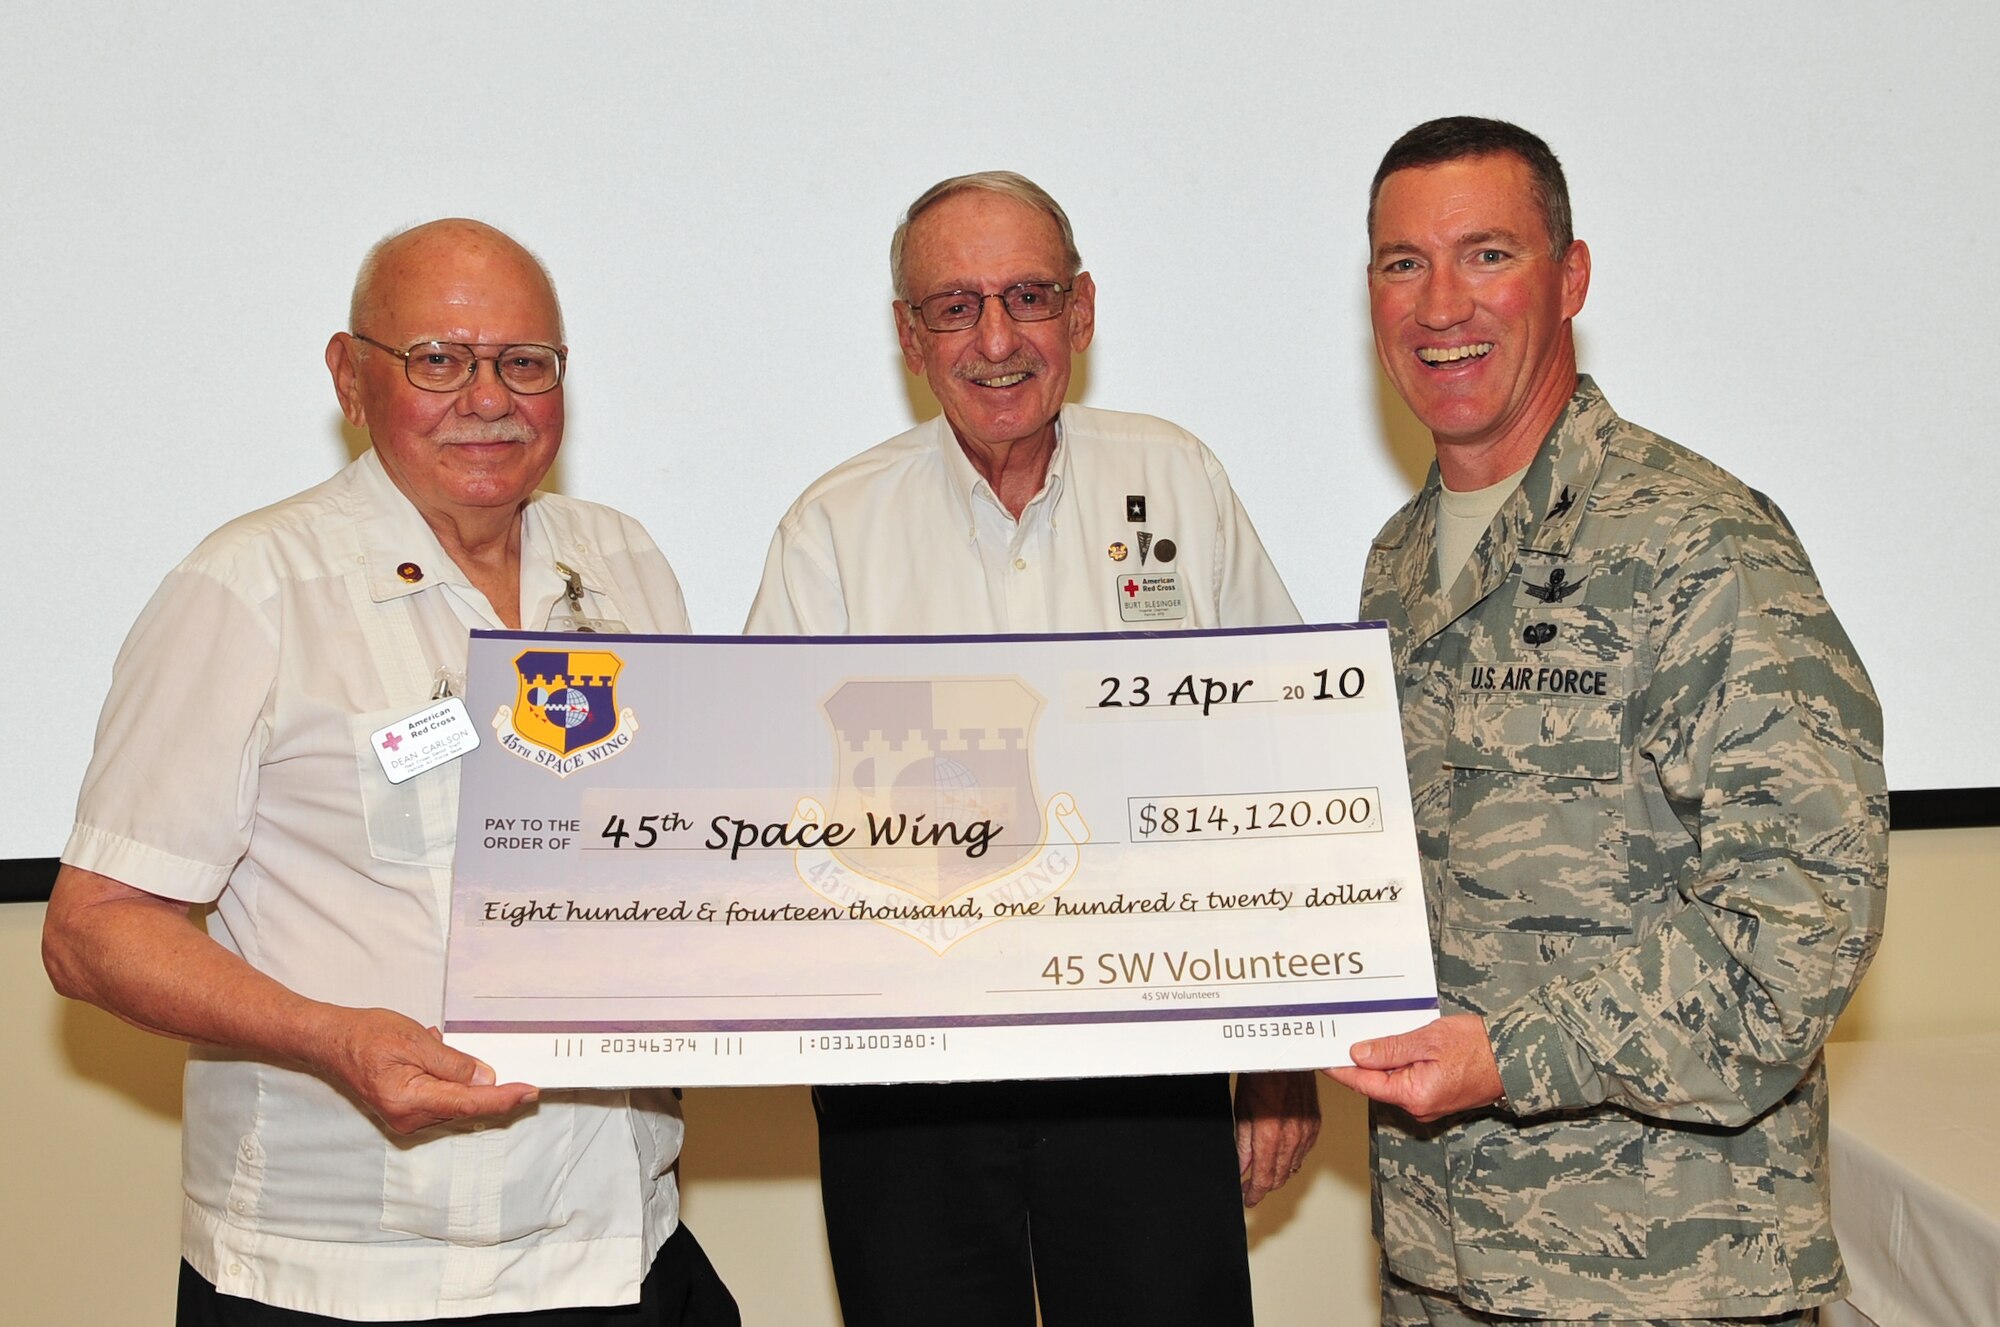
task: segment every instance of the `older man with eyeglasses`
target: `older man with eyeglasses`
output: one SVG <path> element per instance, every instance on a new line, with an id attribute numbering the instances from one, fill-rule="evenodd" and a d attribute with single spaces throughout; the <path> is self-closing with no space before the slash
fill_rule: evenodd
<path id="1" fill-rule="evenodd" d="M 369 254 L 356 284 L 348 331 L 333 335 L 325 354 L 343 414 L 374 446 L 326 483 L 223 526 L 168 575 L 122 649 L 45 926 L 44 955 L 57 988 L 149 1030 L 193 1043 L 186 1079 L 181 1327 L 452 1319 L 541 1327 L 736 1324 L 736 1306 L 678 1217 L 679 1112 L 670 1091 L 539 1093 L 446 1046 L 438 1036 L 458 789 L 456 764 L 414 768 L 383 759 L 405 720 L 470 724 L 460 699 L 470 628 L 687 632 L 681 593 L 666 560 L 639 524 L 608 508 L 535 491 L 563 441 L 563 327 L 553 288 L 539 263 L 512 239 L 481 223 L 447 219 L 392 236 Z"/>
<path id="2" fill-rule="evenodd" d="M 1217 460 L 1194 436 L 1160 419 L 1066 404 L 1071 359 L 1092 342 L 1095 292 L 1063 210 L 1037 185 L 1008 171 L 945 179 L 912 203 L 890 246 L 896 328 L 909 370 L 926 378 L 943 414 L 840 465 L 810 486 L 780 522 L 746 631 L 766 635 L 1063 633 L 1291 624 L 1299 617 Z M 817 1089 L 824 1215 L 846 1327 L 919 1323 L 1006 1327 L 1046 1324 L 1249 1324 L 1252 1316 L 1242 1204 L 1256 1202 L 1296 1171 L 1318 1132 L 1318 1103 L 1310 1074 L 1243 1075 L 1234 1102 L 1225 1075 Z"/>

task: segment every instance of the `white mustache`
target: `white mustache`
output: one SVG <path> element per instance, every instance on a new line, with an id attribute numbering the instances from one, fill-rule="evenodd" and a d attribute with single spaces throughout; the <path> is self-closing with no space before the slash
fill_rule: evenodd
<path id="1" fill-rule="evenodd" d="M 1038 355 L 1024 352 L 1016 355 L 1001 363 L 979 361 L 962 364 L 954 367 L 954 377 L 964 380 L 988 379 L 1019 373 L 1034 375 L 1041 372 L 1044 366 Z"/>
<path id="2" fill-rule="evenodd" d="M 524 443 L 532 441 L 535 436 L 534 430 L 521 421 L 509 418 L 491 422 L 481 422 L 476 425 L 450 426 L 432 435 L 433 441 L 443 445 L 493 443 L 497 442 Z"/>

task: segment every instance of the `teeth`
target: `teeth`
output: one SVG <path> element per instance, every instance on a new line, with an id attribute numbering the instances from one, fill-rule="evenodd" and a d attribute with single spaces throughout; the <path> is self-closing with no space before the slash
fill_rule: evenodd
<path id="1" fill-rule="evenodd" d="M 1416 353 L 1421 361 L 1431 364 L 1445 364 L 1465 359 L 1481 357 L 1491 352 L 1494 347 L 1490 342 L 1447 348 L 1420 348 Z"/>
<path id="2" fill-rule="evenodd" d="M 1010 387 L 1026 380 L 1029 375 L 1024 372 L 994 378 L 977 380 L 980 386 L 992 388 L 1003 388 Z"/>

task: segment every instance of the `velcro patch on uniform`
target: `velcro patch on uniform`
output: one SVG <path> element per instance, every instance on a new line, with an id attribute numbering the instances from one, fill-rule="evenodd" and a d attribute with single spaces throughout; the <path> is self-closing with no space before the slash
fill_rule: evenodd
<path id="1" fill-rule="evenodd" d="M 1594 561 L 1561 560 L 1541 555 L 1527 555 L 1514 571 L 1513 605 L 1517 608 L 1557 612 L 1586 606 L 1612 610 L 1630 606 L 1633 593 L 1633 568 L 1622 560 Z"/>
<path id="2" fill-rule="evenodd" d="M 1522 567 L 1515 601 L 1517 605 L 1538 604 L 1551 607 L 1558 607 L 1582 602 L 1579 593 L 1588 582 L 1589 569 L 1579 565 L 1566 564 L 1547 567 Z"/>

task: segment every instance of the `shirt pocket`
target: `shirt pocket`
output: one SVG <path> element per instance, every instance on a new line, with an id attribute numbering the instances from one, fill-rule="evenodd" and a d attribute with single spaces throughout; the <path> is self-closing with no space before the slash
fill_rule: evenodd
<path id="1" fill-rule="evenodd" d="M 1627 848 L 1623 807 L 1624 699 L 1618 696 L 1495 693 L 1466 688 L 1455 692 L 1445 757 L 1451 780 L 1451 815 L 1441 919 L 1450 928 L 1578 935 L 1622 935 L 1632 930 L 1628 910 L 1619 905 L 1627 888 Z"/>
<path id="2" fill-rule="evenodd" d="M 1524 1120 L 1479 1118 L 1456 1130 L 1449 1146 L 1452 1211 L 1456 1243 L 1469 1246 L 1560 1255 L 1637 1259 L 1646 1258 L 1650 1219 L 1646 1170 L 1646 1129 L 1639 1121 L 1615 1110 Z"/>
<path id="3" fill-rule="evenodd" d="M 447 869 L 451 867 L 455 844 L 460 765 L 457 759 L 392 785 L 373 747 L 373 734 L 423 707 L 415 706 L 357 714 L 351 717 L 356 773 L 371 857 L 382 862 Z"/>

